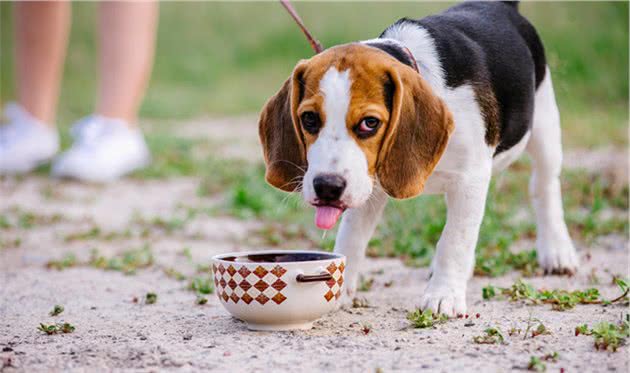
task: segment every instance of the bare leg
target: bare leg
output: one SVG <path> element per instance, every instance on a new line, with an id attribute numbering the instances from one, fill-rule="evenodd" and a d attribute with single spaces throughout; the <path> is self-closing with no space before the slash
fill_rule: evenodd
<path id="1" fill-rule="evenodd" d="M 15 47 L 15 68 L 18 102 L 32 115 L 44 123 L 52 125 L 55 121 L 56 109 L 70 23 L 71 11 L 70 3 L 64 1 L 57 2 L 16 2 L 14 6 L 15 23 L 14 27 Z"/>
<path id="2" fill-rule="evenodd" d="M 108 117 L 122 119 L 130 123 L 135 123 L 140 104 L 145 92 L 152 67 L 158 18 L 158 2 L 101 2 L 99 10 L 99 20 L 98 24 L 100 53 L 99 58 L 99 86 L 95 113 Z"/>

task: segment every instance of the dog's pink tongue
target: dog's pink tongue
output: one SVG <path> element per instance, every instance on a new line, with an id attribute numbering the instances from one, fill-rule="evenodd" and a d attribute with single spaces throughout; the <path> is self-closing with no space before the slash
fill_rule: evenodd
<path id="1" fill-rule="evenodd" d="M 337 207 L 329 206 L 317 206 L 316 209 L 315 222 L 317 227 L 321 229 L 327 230 L 333 228 L 343 211 Z"/>

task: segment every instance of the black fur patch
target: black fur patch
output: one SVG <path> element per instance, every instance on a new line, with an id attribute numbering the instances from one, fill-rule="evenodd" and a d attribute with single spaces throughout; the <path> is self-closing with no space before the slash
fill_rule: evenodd
<path id="1" fill-rule="evenodd" d="M 403 18 L 395 23 L 413 23 L 425 29 L 434 40 L 445 75 L 446 85 L 452 89 L 465 84 L 472 85 L 486 124 L 486 142 L 490 145 L 497 145 L 495 155 L 510 148 L 519 142 L 532 125 L 535 92 L 545 76 L 546 63 L 543 46 L 533 26 L 518 12 L 516 3 L 508 2 L 466 2 L 450 8 L 442 13 L 417 20 Z M 387 37 L 387 30 L 380 36 Z"/>
<path id="2" fill-rule="evenodd" d="M 377 48 L 387 53 L 402 63 L 414 68 L 415 64 L 411 59 L 411 56 L 400 46 L 392 42 L 382 41 L 371 41 L 363 44 L 376 48 Z"/>

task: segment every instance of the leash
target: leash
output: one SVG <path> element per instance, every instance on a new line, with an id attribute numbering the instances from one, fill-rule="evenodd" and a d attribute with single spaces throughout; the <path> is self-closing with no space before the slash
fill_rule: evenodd
<path id="1" fill-rule="evenodd" d="M 297 13 L 298 12 L 294 9 L 289 0 L 280 0 L 280 2 L 283 6 L 288 12 L 300 28 L 308 40 L 312 48 L 317 55 L 324 50 L 324 49 L 320 42 L 312 36 Z"/>
<path id="2" fill-rule="evenodd" d="M 316 39 L 311 34 L 306 27 L 295 9 L 292 5 L 289 0 L 279 0 L 280 2 L 297 24 L 309 42 L 316 55 L 318 54 L 324 50 L 324 49 L 320 42 Z M 415 58 L 411 52 L 407 47 L 403 46 L 403 50 L 409 57 L 412 64 L 412 68 L 419 73 L 419 69 L 416 62 Z"/>

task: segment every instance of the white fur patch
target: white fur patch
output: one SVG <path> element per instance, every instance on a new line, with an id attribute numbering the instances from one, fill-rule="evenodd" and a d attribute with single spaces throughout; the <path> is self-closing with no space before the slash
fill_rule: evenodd
<path id="1" fill-rule="evenodd" d="M 533 174 L 530 183 L 530 193 L 536 217 L 537 235 L 536 244 L 539 262 L 542 268 L 549 271 L 565 269 L 576 270 L 578 266 L 578 259 L 564 219 L 560 183 L 559 177 L 562 165 L 562 154 L 560 120 L 551 78 L 551 74 L 548 67 L 544 79 L 536 92 L 533 128 L 531 138 L 527 146 L 527 151 L 531 157 Z"/>
<path id="2" fill-rule="evenodd" d="M 530 139 L 531 131 L 527 131 L 519 141 L 518 143 L 514 145 L 510 148 L 500 153 L 493 158 L 493 173 L 496 173 L 506 169 L 507 167 L 521 156 L 525 149 Z"/>
<path id="3" fill-rule="evenodd" d="M 424 193 L 446 193 L 447 205 L 447 221 L 437 246 L 436 253 L 431 266 L 433 274 L 420 301 L 420 307 L 452 316 L 466 311 L 466 301 L 465 297 L 468 277 L 473 273 L 475 247 L 484 213 L 487 191 L 492 172 L 494 148 L 485 143 L 485 124 L 472 87 L 465 85 L 453 89 L 447 88 L 435 44 L 427 31 L 417 25 L 403 23 L 393 26 L 385 32 L 384 37 L 396 40 L 408 48 L 415 57 L 422 76 L 431 86 L 436 94 L 443 99 L 453 114 L 455 127 L 446 150 L 426 184 Z M 525 146 L 532 156 L 534 173 L 530 187 L 537 218 L 538 233 L 537 244 L 541 265 L 546 269 L 575 268 L 577 260 L 563 217 L 559 178 L 561 163 L 561 153 L 559 120 L 549 70 L 547 76 L 536 93 L 533 129 L 518 144 L 496 160 L 495 165 L 502 166 L 514 160 Z M 385 203 L 385 199 L 377 189 L 370 203 L 345 214 L 335 247 L 335 252 L 341 252 L 356 263 L 361 258 Z M 346 277 L 347 291 L 355 290 L 358 269 L 349 265 Z M 317 154 L 309 154 L 309 162 L 322 155 L 323 149 Z"/>
<path id="4" fill-rule="evenodd" d="M 324 75 L 320 82 L 320 92 L 324 95 L 323 106 L 326 120 L 316 139 L 307 152 L 308 168 L 304 178 L 303 194 L 306 201 L 313 204 L 316 200 L 316 196 L 313 186 L 313 179 L 321 174 L 336 174 L 344 178 L 346 182 L 346 188 L 340 199 L 349 207 L 355 207 L 365 203 L 372 193 L 372 181 L 368 174 L 368 164 L 364 153 L 356 142 L 349 134 L 346 124 L 346 117 L 350 103 L 350 92 L 352 83 L 347 70 L 340 72 L 332 66 Z"/>
<path id="5" fill-rule="evenodd" d="M 446 88 L 444 74 L 434 41 L 426 30 L 418 26 L 404 23 L 394 25 L 387 29 L 383 36 L 383 38 L 392 40 L 405 46 L 411 51 L 415 58 L 421 75 L 430 84 L 434 90 L 436 95 L 442 97 Z"/>

